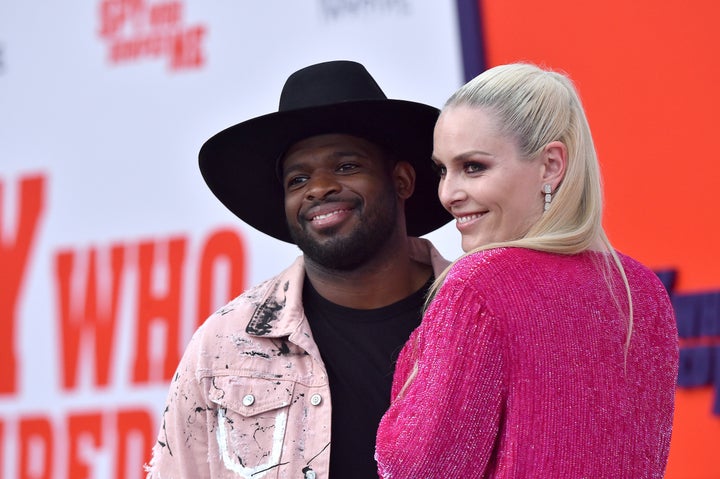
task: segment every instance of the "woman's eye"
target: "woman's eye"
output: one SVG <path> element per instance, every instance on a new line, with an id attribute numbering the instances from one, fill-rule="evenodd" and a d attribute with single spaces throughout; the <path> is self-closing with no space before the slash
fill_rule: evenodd
<path id="1" fill-rule="evenodd" d="M 486 170 L 487 166 L 483 164 L 474 162 L 469 162 L 464 164 L 464 169 L 467 174 L 469 174 L 481 172 Z"/>
<path id="2" fill-rule="evenodd" d="M 440 177 L 444 177 L 447 171 L 445 166 L 437 164 L 438 163 L 432 163 L 432 167 L 436 174 Z"/>

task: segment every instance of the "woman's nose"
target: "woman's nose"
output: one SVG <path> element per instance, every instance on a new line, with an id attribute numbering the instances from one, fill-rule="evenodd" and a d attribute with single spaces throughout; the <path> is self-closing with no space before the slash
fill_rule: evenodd
<path id="1" fill-rule="evenodd" d="M 466 195 L 459 181 L 451 176 L 447 175 L 441 179 L 438 186 L 438 196 L 441 203 L 447 210 L 453 205 L 465 199 Z"/>

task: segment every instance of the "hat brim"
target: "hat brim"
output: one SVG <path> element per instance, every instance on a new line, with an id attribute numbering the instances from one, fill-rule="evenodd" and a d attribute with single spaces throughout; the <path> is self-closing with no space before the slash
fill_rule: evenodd
<path id="1" fill-rule="evenodd" d="M 439 113 L 437 109 L 424 104 L 401 100 L 369 100 L 350 102 L 272 113 L 245 121 L 221 131 L 205 142 L 199 153 L 199 165 L 203 177 L 212 192 L 229 210 L 252 227 L 282 241 L 293 243 L 287 225 L 284 204 L 284 191 L 276 172 L 276 160 L 295 142 L 314 135 L 334 133 L 349 134 L 365 138 L 391 149 L 398 158 L 412 164 L 417 172 L 414 193 L 406 202 L 405 210 L 408 235 L 421 236 L 435 230 L 451 220 L 451 216 L 441 205 L 437 196 L 438 177 L 433 170 L 431 162 L 433 129 Z"/>

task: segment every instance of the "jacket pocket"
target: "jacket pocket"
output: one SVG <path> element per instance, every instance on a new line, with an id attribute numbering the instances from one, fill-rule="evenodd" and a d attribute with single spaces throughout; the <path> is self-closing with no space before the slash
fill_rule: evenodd
<path id="1" fill-rule="evenodd" d="M 224 467 L 244 477 L 251 477 L 261 471 L 267 471 L 263 478 L 277 477 L 287 430 L 288 416 L 295 385 L 293 381 L 231 376 L 221 376 L 213 378 L 208 398 L 217 405 L 217 423 L 216 436 L 219 455 Z"/>

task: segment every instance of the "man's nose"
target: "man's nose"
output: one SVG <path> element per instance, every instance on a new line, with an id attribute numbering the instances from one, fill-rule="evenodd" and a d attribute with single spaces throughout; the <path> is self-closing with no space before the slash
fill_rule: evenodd
<path id="1" fill-rule="evenodd" d="M 306 199 L 321 199 L 332 193 L 337 193 L 341 188 L 340 184 L 334 174 L 328 171 L 315 171 L 309 179 L 306 189 Z"/>

